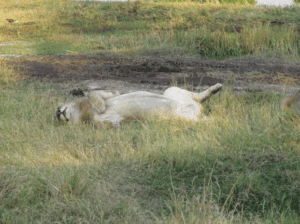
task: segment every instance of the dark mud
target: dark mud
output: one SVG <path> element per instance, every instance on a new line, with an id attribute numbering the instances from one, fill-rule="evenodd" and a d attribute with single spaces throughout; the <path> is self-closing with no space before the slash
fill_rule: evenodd
<path id="1" fill-rule="evenodd" d="M 170 85 L 175 82 L 180 85 L 184 83 L 194 86 L 209 86 L 220 83 L 241 81 L 245 83 L 259 83 L 289 85 L 300 85 L 300 65 L 296 63 L 289 63 L 278 60 L 244 59 L 234 59 L 219 61 L 200 58 L 169 58 L 157 56 L 158 57 L 134 57 L 128 58 L 112 57 L 108 57 L 96 55 L 56 55 L 54 56 L 37 56 L 10 58 L 9 62 L 34 79 L 44 82 L 64 83 L 91 80 L 107 80 L 107 79 L 124 81 L 137 84 Z"/>

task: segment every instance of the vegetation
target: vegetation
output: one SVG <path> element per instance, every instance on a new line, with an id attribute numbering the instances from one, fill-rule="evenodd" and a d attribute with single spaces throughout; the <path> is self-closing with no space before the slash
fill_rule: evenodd
<path id="1" fill-rule="evenodd" d="M 103 222 L 152 223 L 159 220 L 165 222 L 205 223 L 210 220 L 214 223 L 248 223 L 256 222 L 299 223 L 299 166 L 300 162 L 299 153 L 299 119 L 290 114 L 282 113 L 279 107 L 280 95 L 269 93 L 253 93 L 241 96 L 235 95 L 230 87 L 225 87 L 220 96 L 215 96 L 205 105 L 211 120 L 195 124 L 175 121 L 171 122 L 155 121 L 141 122 L 137 121 L 124 124 L 120 129 L 109 128 L 103 129 L 85 125 L 58 125 L 55 120 L 53 108 L 65 98 L 53 94 L 58 87 L 51 85 L 47 86 L 36 83 L 23 82 L 16 87 L 3 87 L 0 92 L 1 107 L 0 136 L 0 166 L 0 219 L 2 223 L 23 222 L 40 222 L 44 223 L 65 222 L 80 223 Z"/>
<path id="2" fill-rule="evenodd" d="M 299 118 L 288 112 L 281 112 L 279 104 L 282 96 L 274 93 L 255 92 L 244 95 L 236 95 L 230 86 L 225 86 L 223 91 L 205 104 L 207 114 L 211 119 L 198 124 L 176 121 L 134 121 L 122 125 L 121 129 L 96 127 L 89 125 L 57 124 L 54 117 L 55 107 L 68 98 L 58 94 L 60 89 L 57 85 L 25 82 L 24 76 L 1 59 L 0 85 L 0 223 L 176 223 L 300 223 L 299 135 L 300 131 Z M 10 45 L 0 46 L 0 53 L 32 55 L 41 54 L 75 53 L 85 51 L 101 54 L 128 55 L 147 55 L 157 53 L 164 55 L 199 55 L 220 59 L 254 54 L 299 61 L 299 40 L 300 8 L 256 8 L 244 1 L 240 4 L 219 4 L 192 2 L 169 2 L 165 1 L 125 3 L 90 3 L 48 0 L 28 0 L 18 3 L 7 1 L 0 7 L 3 18 L 17 19 L 19 23 L 7 24 L 4 19 L 0 21 L 0 41 Z"/>
<path id="3" fill-rule="evenodd" d="M 23 80 L 26 78 L 26 75 L 21 73 L 18 69 L 13 66 L 7 65 L 7 64 L 6 60 L 0 60 L 0 68 L 1 66 L 0 75 L 0 86 L 7 86 L 14 85 Z"/>
<path id="4" fill-rule="evenodd" d="M 252 6 L 255 1 L 232 4 L 226 4 L 222 0 L 220 4 L 192 2 L 193 1 L 177 2 L 160 1 L 156 2 L 139 1 L 132 3 L 107 3 L 58 1 L 54 0 L 32 0 L 27 3 L 16 3 L 4 6 L 3 11 L 3 19 L 0 23 L 0 41 L 6 41 L 15 45 L 1 46 L 0 53 L 33 55 L 38 54 L 74 53 L 84 51 L 102 54 L 115 54 L 130 55 L 158 53 L 164 55 L 199 55 L 219 59 L 231 57 L 239 57 L 250 54 L 263 54 L 271 56 L 286 57 L 290 60 L 299 60 L 299 45 L 300 7 L 278 8 L 273 7 L 269 8 Z M 11 18 L 20 22 L 9 24 L 4 18 Z M 14 15 L 10 12 L 14 9 Z"/>

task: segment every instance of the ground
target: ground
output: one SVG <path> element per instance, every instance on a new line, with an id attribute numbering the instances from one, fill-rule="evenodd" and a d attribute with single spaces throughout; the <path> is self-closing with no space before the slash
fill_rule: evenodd
<path id="1" fill-rule="evenodd" d="M 81 88 L 85 90 L 92 86 L 102 89 L 107 89 L 118 90 L 122 93 L 130 92 L 138 90 L 144 90 L 153 92 L 162 93 L 166 88 L 175 83 L 180 86 L 186 83 L 187 87 L 194 90 L 206 88 L 217 83 L 228 83 L 233 85 L 238 92 L 245 91 L 257 91 L 261 90 L 274 91 L 290 94 L 298 90 L 300 82 L 300 64 L 289 62 L 285 62 L 279 59 L 269 60 L 256 59 L 252 58 L 244 59 L 230 59 L 221 61 L 198 58 L 165 57 L 158 55 L 154 55 L 147 57 L 111 57 L 100 55 L 92 55 L 81 54 L 77 55 L 26 56 L 16 57 L 10 57 L 8 63 L 14 65 L 32 78 L 44 82 L 53 82 L 63 86 L 68 91 L 75 88 Z"/>

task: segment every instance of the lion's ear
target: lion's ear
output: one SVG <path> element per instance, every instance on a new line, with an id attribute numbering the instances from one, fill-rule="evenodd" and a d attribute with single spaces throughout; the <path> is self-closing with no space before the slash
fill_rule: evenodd
<path id="1" fill-rule="evenodd" d="M 94 110 L 100 114 L 104 112 L 106 108 L 105 107 L 105 101 L 98 95 L 94 92 L 91 92 L 88 96 L 89 103 L 90 103 Z"/>

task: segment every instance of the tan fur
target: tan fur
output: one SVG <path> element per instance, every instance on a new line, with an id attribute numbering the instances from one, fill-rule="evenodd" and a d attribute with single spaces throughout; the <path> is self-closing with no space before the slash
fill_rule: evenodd
<path id="1" fill-rule="evenodd" d="M 91 105 L 88 100 L 84 100 L 76 103 L 76 107 L 77 107 L 80 113 L 80 121 L 84 123 L 91 123 L 93 121 L 94 117 L 93 109 Z"/>
<path id="2" fill-rule="evenodd" d="M 89 94 L 88 98 L 77 102 L 70 102 L 59 107 L 56 113 L 58 118 L 76 123 L 82 121 L 86 123 L 92 122 L 95 123 L 100 123 L 109 122 L 116 126 L 120 126 L 121 121 L 133 119 L 143 120 L 155 117 L 166 120 L 173 119 L 177 119 L 196 122 L 202 119 L 206 119 L 203 115 L 203 106 L 200 104 L 222 89 L 222 84 L 217 84 L 200 93 L 195 93 L 176 87 L 170 87 L 162 95 L 141 91 L 120 95 L 116 93 L 101 91 L 94 91 Z"/>
<path id="3" fill-rule="evenodd" d="M 95 93 L 97 92 L 92 92 L 88 95 L 88 99 L 91 105 L 96 111 L 97 113 L 102 114 L 105 110 L 106 106 L 105 108 L 105 102 L 102 97 L 100 97 Z"/>
<path id="4" fill-rule="evenodd" d="M 282 100 L 281 105 L 283 111 L 288 111 L 296 113 L 298 115 L 300 115 L 300 96 L 290 96 L 292 97 L 287 97 Z"/>

